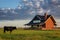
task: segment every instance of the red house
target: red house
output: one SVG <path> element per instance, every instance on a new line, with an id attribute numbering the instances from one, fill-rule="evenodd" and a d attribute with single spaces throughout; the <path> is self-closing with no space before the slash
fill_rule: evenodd
<path id="1" fill-rule="evenodd" d="M 54 29 L 56 25 L 56 21 L 55 21 L 53 16 L 51 15 L 47 15 L 47 13 L 43 14 L 45 15 L 37 15 L 27 24 L 25 25 L 31 26 L 32 29 L 37 29 L 46 30 L 50 30 Z"/>

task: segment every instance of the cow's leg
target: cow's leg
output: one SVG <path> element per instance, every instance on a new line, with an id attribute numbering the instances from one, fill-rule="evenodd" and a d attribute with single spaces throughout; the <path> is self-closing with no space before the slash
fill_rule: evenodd
<path id="1" fill-rule="evenodd" d="M 4 32 L 5 34 L 5 29 Z"/>
<path id="2" fill-rule="evenodd" d="M 12 31 L 13 30 L 10 30 L 10 34 Z"/>

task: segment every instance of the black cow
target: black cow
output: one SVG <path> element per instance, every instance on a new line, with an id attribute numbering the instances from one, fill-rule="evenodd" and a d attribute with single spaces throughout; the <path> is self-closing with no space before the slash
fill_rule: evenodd
<path id="1" fill-rule="evenodd" d="M 10 34 L 15 28 L 16 30 L 16 27 L 10 26 L 4 26 L 4 34 L 6 31 L 10 31 Z"/>

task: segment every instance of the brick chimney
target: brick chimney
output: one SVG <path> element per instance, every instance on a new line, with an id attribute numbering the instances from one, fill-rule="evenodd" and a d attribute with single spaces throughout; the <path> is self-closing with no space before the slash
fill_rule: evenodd
<path id="1" fill-rule="evenodd" d="M 47 12 L 43 15 L 45 16 L 45 20 L 46 20 L 48 15 Z"/>

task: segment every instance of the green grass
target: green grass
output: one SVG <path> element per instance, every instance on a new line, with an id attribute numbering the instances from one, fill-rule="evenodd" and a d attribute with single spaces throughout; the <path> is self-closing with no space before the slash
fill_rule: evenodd
<path id="1" fill-rule="evenodd" d="M 0 28 L 0 40 L 60 40 L 60 30 L 53 30 L 49 31 L 45 30 L 46 31 L 40 30 L 21 30 L 19 29 L 12 31 L 11 35 L 10 32 L 8 32 L 4 33 L 2 28 L 1 30 Z"/>

